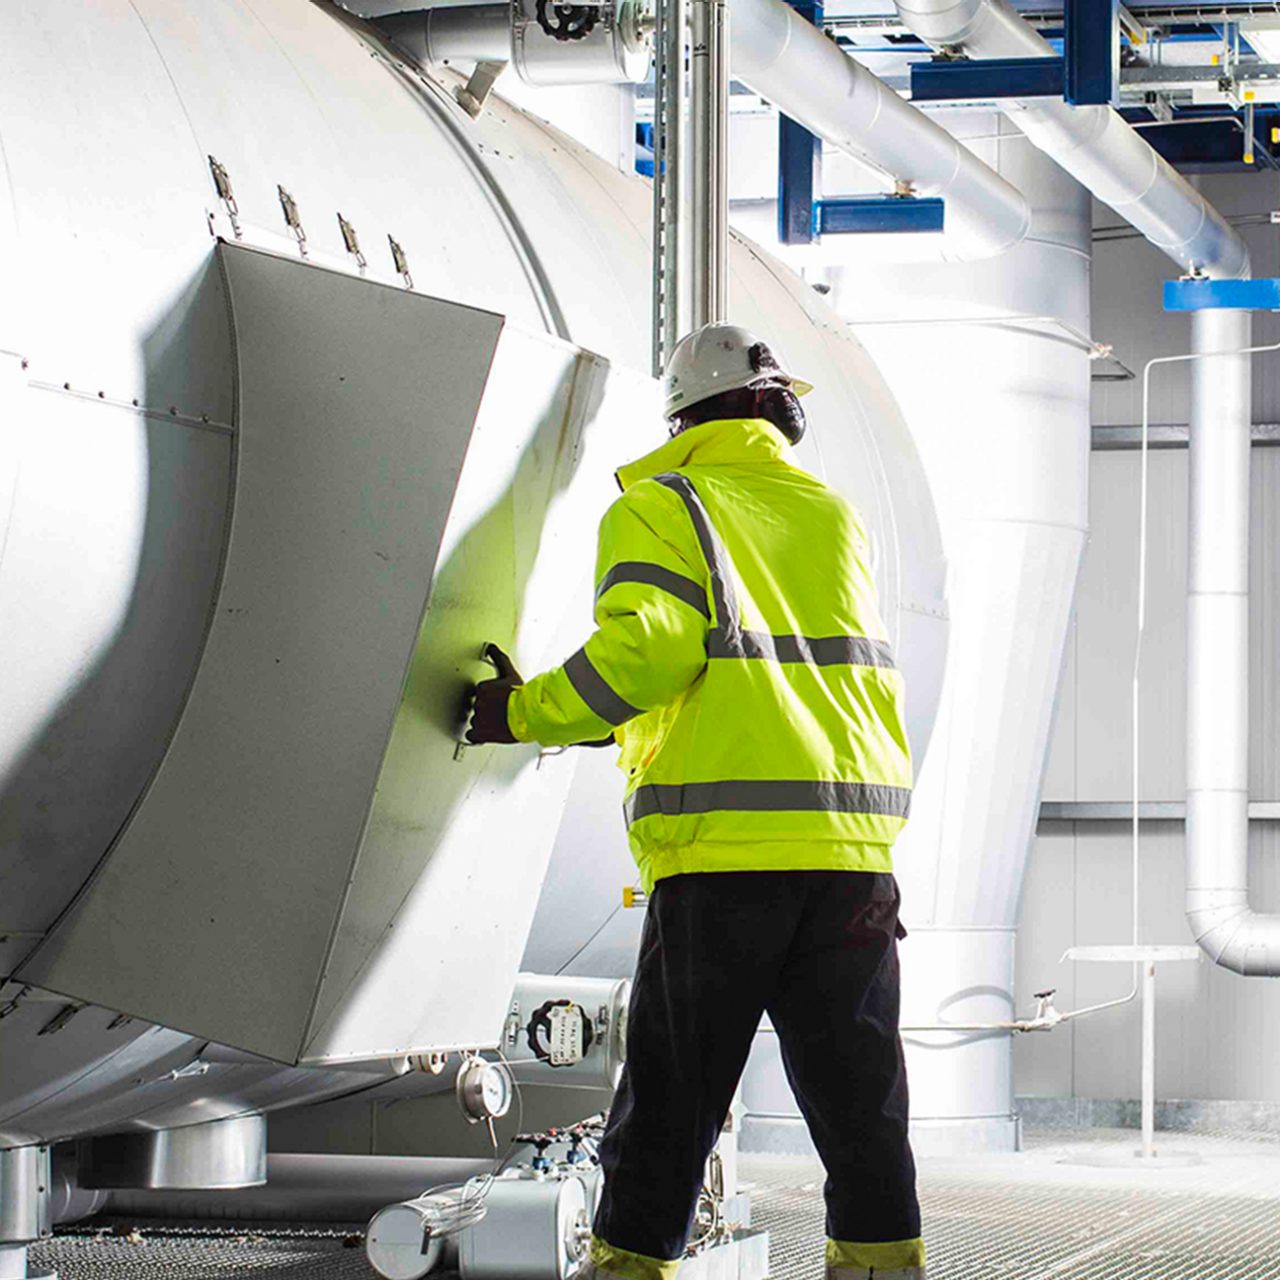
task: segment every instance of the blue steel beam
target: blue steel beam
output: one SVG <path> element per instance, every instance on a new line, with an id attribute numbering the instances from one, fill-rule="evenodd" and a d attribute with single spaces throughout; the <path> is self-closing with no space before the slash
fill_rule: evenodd
<path id="1" fill-rule="evenodd" d="M 1120 54 L 1119 29 L 1116 10 L 1118 0 L 1065 0 L 1065 72 L 1064 95 L 1067 102 L 1076 105 L 1111 105 L 1116 103 Z"/>
<path id="2" fill-rule="evenodd" d="M 1065 61 L 1060 58 L 1017 58 L 1007 59 L 938 60 L 910 64 L 911 99 L 916 102 L 939 101 L 983 101 L 1006 98 L 1063 97 L 1065 85 Z"/>
<path id="3" fill-rule="evenodd" d="M 1217 280 L 1197 279 L 1166 281 L 1164 285 L 1164 310 L 1169 311 L 1194 311 L 1202 309 L 1221 309 L 1263 311 L 1280 311 L 1280 278 L 1259 278 L 1248 280 Z"/>
<path id="4" fill-rule="evenodd" d="M 915 233 L 940 232 L 944 230 L 945 214 L 944 201 L 939 198 L 875 196 L 818 201 L 814 207 L 815 230 L 820 234 Z"/>
<path id="5" fill-rule="evenodd" d="M 803 245 L 812 243 L 815 236 L 814 208 L 819 192 L 821 153 L 821 140 L 797 122 L 784 115 L 779 115 L 778 195 L 778 236 L 783 245 Z"/>
<path id="6" fill-rule="evenodd" d="M 815 204 L 820 195 L 822 141 L 799 123 L 779 113 L 778 185 L 777 213 L 779 241 L 786 245 L 810 245 L 815 238 Z M 824 11 L 821 0 L 791 0 L 792 6 L 800 16 L 817 26 L 822 26 Z"/>

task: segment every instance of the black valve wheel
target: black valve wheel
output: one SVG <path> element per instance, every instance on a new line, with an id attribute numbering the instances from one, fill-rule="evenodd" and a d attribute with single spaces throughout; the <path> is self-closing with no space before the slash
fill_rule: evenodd
<path id="1" fill-rule="evenodd" d="M 542 30 L 558 42 L 569 42 L 583 39 L 592 31 L 599 21 L 600 9 L 594 5 L 552 3 L 551 0 L 537 0 L 536 13 L 538 23 Z"/>
<path id="2" fill-rule="evenodd" d="M 553 1067 L 564 1066 L 569 1064 L 553 1062 L 550 1044 L 552 1031 L 551 1022 L 551 1009 L 573 1006 L 570 1000 L 553 1000 L 545 1003 L 535 1012 L 525 1029 L 528 1046 L 537 1059 Z M 578 1007 L 577 1013 L 581 1020 L 581 1043 L 584 1057 L 589 1051 L 594 1039 L 594 1029 L 585 1011 Z"/>

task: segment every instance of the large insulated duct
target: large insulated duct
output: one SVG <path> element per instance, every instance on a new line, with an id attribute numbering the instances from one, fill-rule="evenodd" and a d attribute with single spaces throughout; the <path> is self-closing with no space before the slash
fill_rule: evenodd
<path id="1" fill-rule="evenodd" d="M 1072 106 L 1057 98 L 1019 103 L 1007 113 L 1028 139 L 1189 272 L 1224 278 L 1243 278 L 1249 275 L 1249 255 L 1243 241 L 1220 214 L 1110 106 Z M 975 58 L 1054 57 L 1056 51 L 1003 0 L 894 0 L 901 18 L 914 33 L 936 48 L 960 48 Z"/>
<path id="2" fill-rule="evenodd" d="M 1187 658 L 1187 918 L 1197 942 L 1216 963 L 1243 975 L 1280 975 L 1280 915 L 1255 913 L 1248 901 L 1249 568 L 1251 391 L 1249 355 L 1240 353 L 1250 345 L 1251 317 L 1249 312 L 1206 310 L 1193 313 L 1192 399 L 1190 421 Z"/>
<path id="3" fill-rule="evenodd" d="M 922 196 L 945 199 L 947 226 L 940 251 L 944 260 L 975 261 L 1003 253 L 1025 238 L 1031 219 L 1022 194 L 946 131 L 843 52 L 832 40 L 782 0 L 734 0 L 730 25 L 730 56 L 733 75 L 828 143 Z M 501 60 L 509 56 L 509 7 L 487 5 L 400 15 L 379 22 L 408 52 L 432 62 L 446 59 Z"/>

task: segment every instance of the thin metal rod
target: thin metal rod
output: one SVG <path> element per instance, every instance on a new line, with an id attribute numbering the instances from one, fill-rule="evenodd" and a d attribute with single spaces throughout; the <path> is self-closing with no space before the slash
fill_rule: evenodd
<path id="1" fill-rule="evenodd" d="M 1153 961 L 1147 961 L 1143 967 L 1142 996 L 1142 1091 L 1141 1096 L 1142 1118 L 1142 1158 L 1152 1158 L 1154 1153 L 1155 1071 L 1155 982 L 1156 966 Z"/>
<path id="2" fill-rule="evenodd" d="M 691 328 L 727 319 L 728 199 L 728 152 L 727 139 L 729 84 L 728 9 L 726 0 L 691 0 L 690 109 L 691 138 L 690 161 L 692 258 L 691 263 Z"/>

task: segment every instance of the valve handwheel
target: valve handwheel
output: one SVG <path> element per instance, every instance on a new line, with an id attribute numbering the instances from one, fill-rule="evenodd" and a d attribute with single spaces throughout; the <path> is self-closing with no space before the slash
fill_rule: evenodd
<path id="1" fill-rule="evenodd" d="M 558 42 L 570 42 L 585 38 L 595 28 L 600 16 L 599 6 L 592 4 L 570 4 L 554 3 L 550 0 L 537 0 L 536 11 L 537 20 L 540 28 Z"/>

